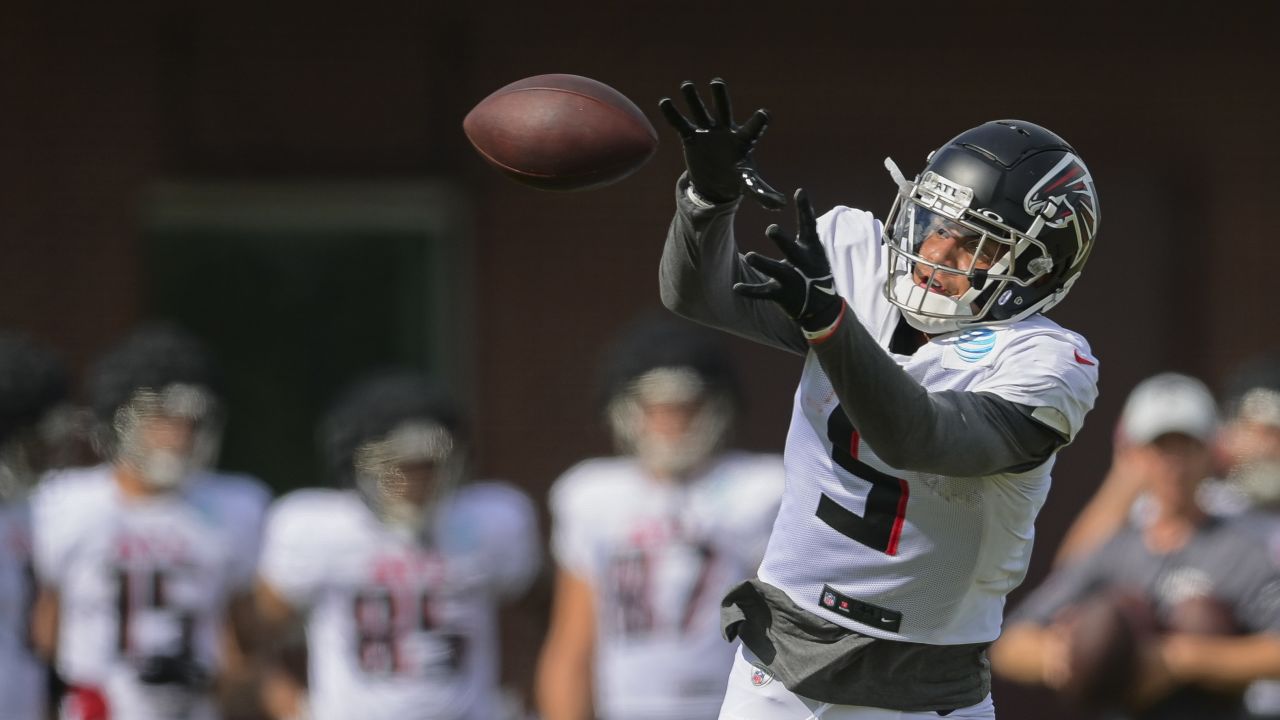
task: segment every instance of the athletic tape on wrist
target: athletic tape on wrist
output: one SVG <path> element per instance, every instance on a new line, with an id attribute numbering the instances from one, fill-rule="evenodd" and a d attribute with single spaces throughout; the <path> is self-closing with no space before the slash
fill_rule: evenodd
<path id="1" fill-rule="evenodd" d="M 835 320 L 831 324 L 824 328 L 816 331 L 809 331 L 801 327 L 802 332 L 807 341 L 812 345 L 820 344 L 833 335 L 844 317 L 847 305 L 842 300 L 839 312 Z"/>

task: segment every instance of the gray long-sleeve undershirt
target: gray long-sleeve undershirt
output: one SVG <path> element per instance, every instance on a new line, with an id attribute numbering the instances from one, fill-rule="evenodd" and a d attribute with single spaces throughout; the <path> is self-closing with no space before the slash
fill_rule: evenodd
<path id="1" fill-rule="evenodd" d="M 677 209 L 669 230 L 660 265 L 660 291 L 664 306 L 682 316 L 776 348 L 803 355 L 812 350 L 823 367 L 846 414 L 876 455 L 896 469 L 963 477 L 975 477 L 1029 469 L 1045 461 L 1067 438 L 1030 417 L 1031 409 L 988 393 L 956 391 L 928 392 L 890 357 L 850 311 L 834 334 L 812 348 L 797 325 L 775 303 L 744 298 L 731 290 L 734 282 L 759 282 L 764 278 L 741 261 L 732 229 L 738 201 L 699 209 L 685 197 L 686 178 L 677 183 Z"/>

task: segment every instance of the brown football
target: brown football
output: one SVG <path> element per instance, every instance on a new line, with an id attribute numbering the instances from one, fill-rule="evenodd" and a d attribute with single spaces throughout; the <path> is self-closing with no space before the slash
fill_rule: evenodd
<path id="1" fill-rule="evenodd" d="M 1159 630 L 1154 606 L 1143 595 L 1115 590 L 1091 597 L 1074 608 L 1069 619 L 1071 680 L 1062 691 L 1079 705 L 1094 708 L 1108 708 L 1123 707 L 1138 675 L 1140 644 L 1148 641 Z"/>
<path id="2" fill-rule="evenodd" d="M 462 121 L 465 134 L 483 158 L 514 179 L 537 188 L 552 190 L 583 190 L 601 187 L 625 178 L 645 163 L 655 152 L 658 142 L 656 131 L 641 110 L 624 95 L 599 81 L 571 74 L 546 74 L 523 79 L 502 87 L 479 102 Z"/>

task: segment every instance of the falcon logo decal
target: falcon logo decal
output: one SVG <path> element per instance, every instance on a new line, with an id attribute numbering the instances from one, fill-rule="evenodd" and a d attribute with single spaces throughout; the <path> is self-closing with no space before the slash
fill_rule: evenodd
<path id="1" fill-rule="evenodd" d="M 1085 238 L 1090 238 L 1095 234 L 1098 221 L 1098 204 L 1095 186 L 1091 176 L 1081 161 L 1075 155 L 1067 155 L 1028 192 L 1024 200 L 1024 209 L 1032 216 L 1043 215 L 1048 226 L 1060 229 L 1072 222 L 1077 223 Z"/>

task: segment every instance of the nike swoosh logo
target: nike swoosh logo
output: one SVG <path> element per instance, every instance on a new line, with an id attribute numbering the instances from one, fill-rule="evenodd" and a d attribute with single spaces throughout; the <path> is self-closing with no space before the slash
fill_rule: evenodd
<path id="1" fill-rule="evenodd" d="M 818 285 L 813 286 L 818 290 L 826 294 L 834 296 L 837 294 L 834 287 L 827 288 L 829 287 Z"/>

